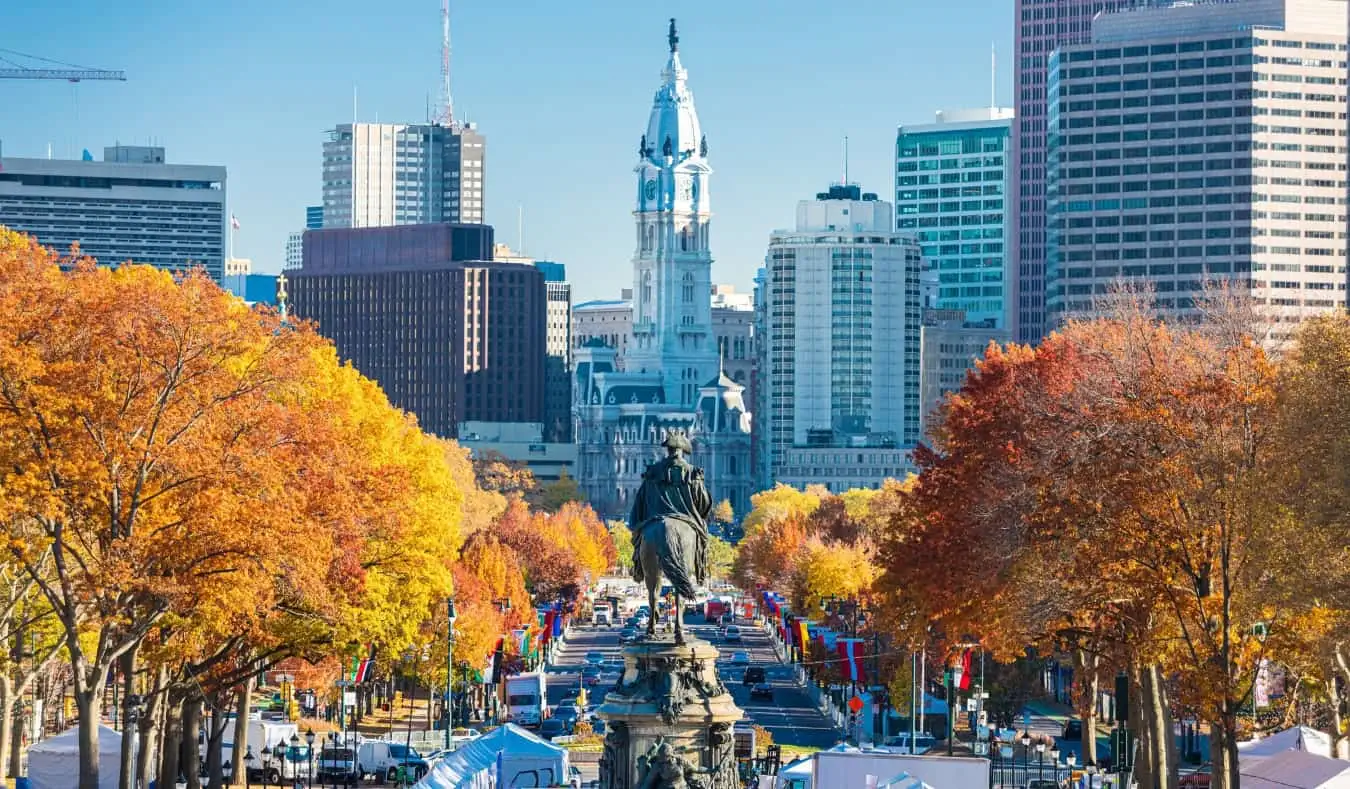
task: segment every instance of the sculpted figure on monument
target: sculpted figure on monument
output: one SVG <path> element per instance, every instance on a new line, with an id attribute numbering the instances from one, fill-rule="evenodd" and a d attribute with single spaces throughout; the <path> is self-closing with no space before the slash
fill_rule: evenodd
<path id="1" fill-rule="evenodd" d="M 690 600 L 697 596 L 695 585 L 706 582 L 708 541 L 707 520 L 712 508 L 712 501 L 704 482 L 703 470 L 689 463 L 684 456 L 693 450 L 689 440 L 682 434 L 670 430 L 662 444 L 667 451 L 667 457 L 650 465 L 644 474 L 629 520 L 634 542 L 633 579 L 647 586 L 651 615 L 646 634 L 653 637 L 658 616 L 657 595 L 663 574 L 676 592 L 672 614 L 676 643 L 684 644 L 681 599 Z"/>

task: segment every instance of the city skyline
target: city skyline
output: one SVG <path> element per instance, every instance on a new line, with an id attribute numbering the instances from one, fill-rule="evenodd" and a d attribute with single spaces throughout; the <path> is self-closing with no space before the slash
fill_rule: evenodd
<path id="1" fill-rule="evenodd" d="M 998 100 L 1008 102 L 1012 3 L 976 2 L 902 15 L 871 6 L 841 9 L 823 28 L 805 3 L 719 7 L 711 3 L 667 4 L 640 12 L 608 0 L 566 10 L 543 9 L 528 16 L 462 3 L 452 4 L 453 78 L 457 117 L 476 122 L 492 142 L 486 219 L 511 246 L 518 246 L 517 213 L 524 209 L 524 253 L 569 264 L 580 300 L 616 296 L 626 283 L 632 233 L 626 196 L 630 154 L 643 130 L 643 112 L 659 69 L 649 54 L 663 39 L 668 16 L 679 18 L 683 49 L 720 164 L 715 278 L 748 290 L 770 231 L 791 225 L 790 212 L 764 194 L 801 194 L 843 174 L 843 137 L 850 137 L 850 177 L 889 193 L 895 126 L 930 121 L 937 110 L 988 101 L 991 41 L 999 52 Z M 26 113 L 0 126 L 4 157 L 34 157 L 79 158 L 81 150 L 152 141 L 168 147 L 171 161 L 228 166 L 231 208 L 241 223 L 235 255 L 254 259 L 257 271 L 281 270 L 287 234 L 299 227 L 305 206 L 319 203 L 323 131 L 352 120 L 353 86 L 360 121 L 421 122 L 438 95 L 439 13 L 433 0 L 400 0 L 369 19 L 353 4 L 292 3 L 281 9 L 246 0 L 226 8 L 187 8 L 159 14 L 163 4 L 144 0 L 109 21 L 88 1 L 62 2 L 62 26 L 53 28 L 51 11 L 16 11 L 8 17 L 5 45 L 47 58 L 128 71 L 127 83 L 6 82 L 0 96 Z M 192 43 L 191 47 L 127 48 L 124 41 L 139 36 Z M 849 52 L 849 57 L 802 56 L 823 51 Z"/>

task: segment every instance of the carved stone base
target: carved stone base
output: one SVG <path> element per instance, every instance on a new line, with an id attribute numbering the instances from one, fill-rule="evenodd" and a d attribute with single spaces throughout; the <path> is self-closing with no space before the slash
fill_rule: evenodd
<path id="1" fill-rule="evenodd" d="M 735 789 L 739 787 L 731 726 L 743 716 L 716 673 L 717 648 L 691 637 L 681 646 L 669 639 L 649 638 L 624 647 L 625 670 L 596 714 L 607 722 L 608 732 L 600 767 L 601 789 Z"/>

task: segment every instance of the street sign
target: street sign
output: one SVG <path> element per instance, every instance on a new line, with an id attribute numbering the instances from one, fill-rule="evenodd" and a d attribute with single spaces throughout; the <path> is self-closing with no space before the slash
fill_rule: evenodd
<path id="1" fill-rule="evenodd" d="M 966 710 L 969 712 L 974 712 L 978 711 L 978 700 L 974 698 L 966 699 Z"/>
<path id="2" fill-rule="evenodd" d="M 855 714 L 860 713 L 864 705 L 863 701 L 860 697 L 855 695 L 848 702 L 848 706 L 851 712 Z"/>

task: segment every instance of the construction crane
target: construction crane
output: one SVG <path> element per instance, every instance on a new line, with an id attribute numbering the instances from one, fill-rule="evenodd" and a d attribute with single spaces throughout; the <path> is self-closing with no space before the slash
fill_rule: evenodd
<path id="1" fill-rule="evenodd" d="M 12 79 L 65 80 L 73 83 L 89 80 L 101 80 L 126 81 L 125 71 L 97 69 L 26 54 L 12 50 L 0 48 L 0 63 L 10 67 L 0 69 L 0 79 Z M 31 61 L 38 61 L 45 65 L 34 67 L 24 65 L 19 58 Z"/>

